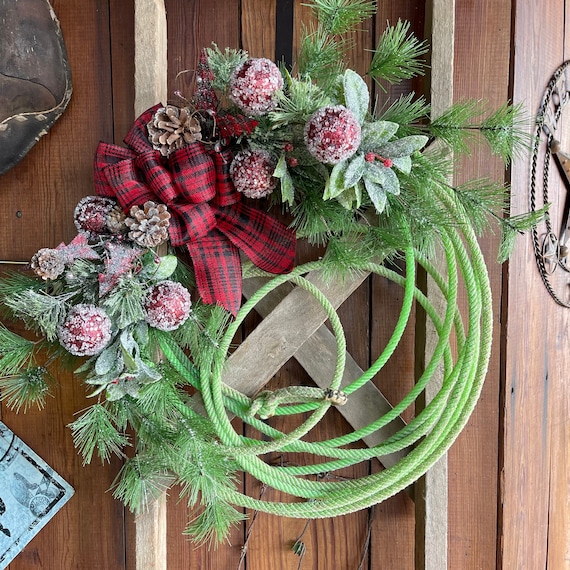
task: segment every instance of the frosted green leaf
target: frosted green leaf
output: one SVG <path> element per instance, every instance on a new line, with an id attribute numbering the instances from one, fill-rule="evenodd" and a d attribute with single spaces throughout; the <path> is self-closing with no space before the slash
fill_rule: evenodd
<path id="1" fill-rule="evenodd" d="M 412 166 L 412 161 L 410 156 L 405 156 L 403 157 L 392 158 L 393 166 L 402 172 L 408 174 L 411 172 Z"/>
<path id="2" fill-rule="evenodd" d="M 152 279 L 155 281 L 161 281 L 169 278 L 173 274 L 176 269 L 177 265 L 177 257 L 174 255 L 167 255 L 160 258 L 160 263 L 158 267 L 152 275 Z"/>
<path id="3" fill-rule="evenodd" d="M 344 175 L 344 181 L 345 187 L 351 187 L 355 185 L 363 176 L 366 164 L 364 154 L 358 153 L 349 163 L 347 167 L 346 171 Z"/>
<path id="4" fill-rule="evenodd" d="M 397 176 L 393 170 L 389 168 L 386 168 L 385 179 L 383 186 L 385 191 L 395 195 L 398 195 L 400 192 L 400 185 L 399 180 Z"/>
<path id="5" fill-rule="evenodd" d="M 282 153 L 275 169 L 273 176 L 280 179 L 282 201 L 288 203 L 289 205 L 293 205 L 294 199 L 294 186 L 292 178 L 288 170 L 286 162 L 285 153 Z"/>
<path id="6" fill-rule="evenodd" d="M 118 374 L 122 369 L 122 360 L 119 355 L 116 345 L 112 345 L 102 351 L 96 360 L 94 369 L 96 374 L 100 376 L 105 375 L 118 368 Z"/>
<path id="7" fill-rule="evenodd" d="M 369 123 L 365 123 L 362 128 L 362 138 L 360 148 L 360 150 L 364 152 L 375 151 L 390 140 L 398 130 L 399 124 L 388 121 L 376 121 Z"/>
<path id="8" fill-rule="evenodd" d="M 414 152 L 424 147 L 428 140 L 428 137 L 423 135 L 413 135 L 389 142 L 377 150 L 384 157 L 388 157 L 393 159 L 411 155 Z"/>
<path id="9" fill-rule="evenodd" d="M 362 126 L 368 111 L 369 101 L 369 93 L 367 85 L 360 75 L 351 69 L 346 69 L 343 80 L 344 92 L 346 107 L 353 112 Z"/>
<path id="10" fill-rule="evenodd" d="M 331 172 L 324 191 L 323 199 L 326 200 L 337 197 L 339 195 L 346 189 L 345 180 L 345 176 L 348 165 L 347 161 L 342 161 L 334 166 Z"/>
<path id="11" fill-rule="evenodd" d="M 390 170 L 379 162 L 370 162 L 366 164 L 364 176 L 365 180 L 369 180 L 377 184 L 383 185 L 386 178 L 386 173 Z"/>
<path id="12" fill-rule="evenodd" d="M 386 203 L 386 193 L 382 185 L 378 184 L 367 178 L 365 178 L 364 181 L 367 192 L 375 207 L 378 213 L 380 213 L 384 210 Z"/>
<path id="13" fill-rule="evenodd" d="M 344 191 L 344 192 L 337 197 L 338 202 L 345 208 L 349 210 L 356 209 L 360 208 L 362 200 L 362 184 L 358 183 Z"/>

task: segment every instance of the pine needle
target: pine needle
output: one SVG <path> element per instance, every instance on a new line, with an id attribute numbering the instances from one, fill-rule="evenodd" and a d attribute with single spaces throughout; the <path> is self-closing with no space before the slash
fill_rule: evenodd
<path id="1" fill-rule="evenodd" d="M 36 348 L 36 343 L 26 339 L 10 331 L 0 322 L 0 376 L 11 375 L 19 373 L 23 368 L 27 368 L 33 358 Z"/>
<path id="2" fill-rule="evenodd" d="M 8 407 L 17 413 L 23 408 L 24 413 L 33 405 L 37 406 L 39 409 L 43 409 L 46 397 L 49 393 L 53 379 L 46 369 L 42 367 L 34 367 L 18 375 L 7 376 L 0 378 L 0 400 L 4 401 Z"/>
<path id="3" fill-rule="evenodd" d="M 376 10 L 375 2 L 368 0 L 312 0 L 311 5 L 320 24 L 327 33 L 335 35 L 343 34 L 351 30 L 360 23 L 371 17 L 375 14 Z"/>
<path id="4" fill-rule="evenodd" d="M 377 82 L 384 80 L 393 84 L 423 74 L 425 62 L 420 59 L 429 50 L 426 41 L 419 41 L 414 35 L 409 33 L 410 23 L 399 20 L 396 25 L 387 27 L 380 39 L 373 56 L 368 73 Z"/>
<path id="5" fill-rule="evenodd" d="M 84 458 L 84 465 L 90 463 L 95 450 L 103 462 L 109 462 L 112 454 L 124 458 L 123 448 L 129 444 L 128 438 L 125 434 L 119 433 L 113 424 L 113 415 L 101 404 L 95 404 L 89 408 L 76 420 L 70 426 L 75 446 Z"/>

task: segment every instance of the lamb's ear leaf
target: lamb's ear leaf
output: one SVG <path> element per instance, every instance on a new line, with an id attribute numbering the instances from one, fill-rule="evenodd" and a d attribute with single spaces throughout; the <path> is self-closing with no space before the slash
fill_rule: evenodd
<path id="1" fill-rule="evenodd" d="M 366 83 L 360 75 L 351 69 L 347 69 L 344 74 L 343 80 L 345 103 L 347 108 L 354 113 L 358 120 L 361 126 L 367 116 L 370 97 L 368 87 Z"/>

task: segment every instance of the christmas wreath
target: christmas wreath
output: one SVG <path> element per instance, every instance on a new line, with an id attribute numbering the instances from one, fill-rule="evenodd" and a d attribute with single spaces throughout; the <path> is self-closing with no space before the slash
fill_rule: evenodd
<path id="1" fill-rule="evenodd" d="M 95 195 L 80 200 L 73 217 L 78 233 L 71 243 L 38 250 L 31 260 L 28 272 L 13 273 L 0 280 L 0 299 L 6 316 L 20 320 L 39 337 L 25 338 L 0 327 L 0 390 L 5 403 L 17 410 L 45 402 L 57 365 L 80 358 L 76 373 L 85 383 L 94 402 L 70 425 L 74 441 L 86 464 L 96 455 L 107 461 L 115 453 L 125 460 L 113 493 L 136 512 L 166 487 L 179 484 L 180 493 L 198 513 L 188 529 L 198 540 L 223 539 L 231 525 L 243 518 L 240 506 L 291 517 L 329 517 L 362 509 L 397 493 L 418 478 L 448 449 L 468 419 L 480 392 L 489 359 L 492 319 L 487 271 L 476 237 L 491 221 L 503 229 L 500 259 L 505 260 L 518 232 L 530 228 L 538 216 L 504 217 L 506 187 L 481 179 L 456 188 L 448 183 L 448 174 L 476 131 L 507 164 L 524 142 L 519 109 L 508 105 L 486 116 L 478 102 L 460 102 L 432 121 L 427 101 L 410 93 L 382 109 L 371 107 L 368 81 L 342 63 L 347 44 L 341 36 L 374 12 L 374 2 L 321 0 L 313 5 L 318 24 L 304 34 L 294 72 L 240 50 L 204 48 L 196 73 L 196 92 L 180 104 L 155 105 L 136 120 L 121 147 L 101 142 L 95 156 Z M 285 282 L 306 290 L 323 308 L 337 340 L 337 366 L 328 388 L 291 387 L 251 399 L 223 382 L 224 364 L 238 328 L 258 301 Z M 371 368 L 356 381 L 341 388 L 345 351 L 343 328 L 331 303 L 306 275 L 317 270 L 326 278 L 359 271 L 377 273 L 404 287 L 401 315 L 391 338 Z M 316 442 L 303 438 L 333 405 L 341 405 L 383 367 L 401 338 L 414 303 L 423 308 L 439 337 L 425 370 L 404 399 L 370 425 L 330 440 Z M 409 25 L 399 22 L 385 30 L 373 55 L 367 77 L 371 82 L 397 82 L 422 72 L 422 56 L 428 48 L 409 33 Z M 393 421 L 425 388 L 437 368 L 443 368 L 443 384 L 436 397 L 406 427 L 373 448 L 350 445 Z M 386 470 L 355 480 L 315 480 L 314 476 L 399 450 L 408 450 L 405 458 Z M 274 502 L 242 495 L 233 484 L 237 472 L 246 471 L 264 483 L 301 499 L 293 502 Z M 327 247 L 323 256 L 314 262 L 294 267 L 296 238 Z M 432 278 L 446 302 L 441 315 L 415 281 L 418 266 Z M 263 454 L 278 450 L 322 458 L 308 465 L 269 465 Z M 300 423 L 291 433 L 281 433 L 263 419 L 282 414 L 302 414 Z M 242 306 L 242 277 L 275 275 Z M 256 440 L 235 432 L 229 419 L 235 414 L 264 436 Z M 429 259 L 436 243 L 443 248 L 446 270 L 442 275 Z M 466 290 L 467 310 L 461 315 L 456 302 L 460 282 Z M 406 271 L 398 272 L 386 260 L 404 259 Z M 190 395 L 199 392 L 204 407 L 197 407 Z"/>

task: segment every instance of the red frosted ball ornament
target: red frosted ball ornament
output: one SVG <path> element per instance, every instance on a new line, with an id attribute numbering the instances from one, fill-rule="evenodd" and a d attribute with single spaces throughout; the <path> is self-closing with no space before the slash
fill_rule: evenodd
<path id="1" fill-rule="evenodd" d="M 283 87 L 283 79 L 278 68 L 271 60 L 264 58 L 250 58 L 240 65 L 234 70 L 230 79 L 230 99 L 241 109 L 249 115 L 256 116 L 266 113 L 276 107 L 275 93 Z"/>
<path id="2" fill-rule="evenodd" d="M 169 280 L 165 280 L 150 288 L 147 294 L 144 302 L 144 306 L 146 314 L 146 320 L 149 325 L 163 331 L 171 331 L 176 329 L 187 320 L 191 309 L 191 300 L 190 295 L 187 289 L 179 283 Z"/>
<path id="3" fill-rule="evenodd" d="M 77 205 L 74 212 L 74 222 L 76 227 L 79 232 L 85 233 L 92 238 L 110 232 L 107 224 L 108 216 L 116 205 L 116 202 L 109 198 L 97 196 L 87 196 L 80 201 Z"/>
<path id="4" fill-rule="evenodd" d="M 271 193 L 276 187 L 278 179 L 273 176 L 276 164 L 273 158 L 269 152 L 262 149 L 248 150 L 239 152 L 234 158 L 230 168 L 230 172 L 235 188 L 249 198 L 261 198 Z"/>
<path id="5" fill-rule="evenodd" d="M 57 331 L 57 335 L 60 343 L 67 351 L 76 356 L 91 356 L 100 352 L 109 342 L 111 338 L 111 321 L 105 311 L 95 305 L 85 304 L 78 304 L 71 309 Z"/>
<path id="6" fill-rule="evenodd" d="M 306 123 L 304 131 L 304 140 L 310 154 L 320 162 L 328 164 L 336 164 L 350 157 L 358 150 L 361 140 L 361 128 L 357 118 L 352 111 L 341 105 L 323 107 L 314 113 Z"/>

